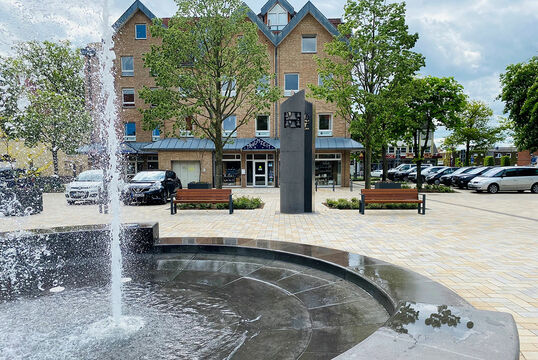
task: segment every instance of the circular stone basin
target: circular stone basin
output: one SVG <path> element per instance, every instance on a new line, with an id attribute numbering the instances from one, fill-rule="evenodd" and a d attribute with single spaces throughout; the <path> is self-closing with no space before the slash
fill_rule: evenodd
<path id="1" fill-rule="evenodd" d="M 108 275 L 108 263 L 89 259 L 77 262 L 71 261 L 64 265 L 61 285 L 64 291 L 46 289 L 0 298 L 0 358 L 49 359 L 69 358 L 98 359 L 106 358 L 119 359 L 330 359 L 355 346 L 383 325 L 390 316 L 384 307 L 362 288 L 337 276 L 308 267 L 277 260 L 237 255 L 198 253 L 176 253 L 178 254 L 138 255 L 125 259 L 123 276 L 127 278 L 123 286 L 123 311 L 125 315 L 120 324 L 116 324 L 109 318 L 110 310 Z"/>

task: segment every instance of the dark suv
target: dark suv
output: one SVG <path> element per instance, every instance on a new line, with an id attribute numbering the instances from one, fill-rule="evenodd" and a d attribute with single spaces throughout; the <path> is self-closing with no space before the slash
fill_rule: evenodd
<path id="1" fill-rule="evenodd" d="M 157 202 L 165 204 L 172 194 L 178 189 L 182 188 L 181 182 L 174 171 L 168 170 L 152 170 L 150 171 L 142 171 L 136 174 L 124 188 L 122 193 L 122 197 L 125 204 L 136 203 L 142 203 Z"/>

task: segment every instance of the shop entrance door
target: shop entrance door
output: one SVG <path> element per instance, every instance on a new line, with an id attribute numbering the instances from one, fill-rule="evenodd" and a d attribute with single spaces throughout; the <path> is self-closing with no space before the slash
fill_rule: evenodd
<path id="1" fill-rule="evenodd" d="M 267 185 L 267 174 L 266 161 L 254 161 L 254 186 L 262 187 L 266 187 Z"/>

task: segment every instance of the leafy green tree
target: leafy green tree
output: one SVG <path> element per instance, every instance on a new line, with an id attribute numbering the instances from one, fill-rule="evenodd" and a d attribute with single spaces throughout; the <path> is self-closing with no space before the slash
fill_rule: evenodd
<path id="1" fill-rule="evenodd" d="M 494 156 L 487 156 L 483 158 L 485 159 L 484 160 L 483 165 L 486 166 L 493 166 L 495 165 L 495 161 L 493 157 Z"/>
<path id="2" fill-rule="evenodd" d="M 445 147 L 454 147 L 458 145 L 464 145 L 466 150 L 465 166 L 470 166 L 470 155 L 471 151 L 482 150 L 486 150 L 498 142 L 505 138 L 504 133 L 506 129 L 506 125 L 492 126 L 488 125 L 493 114 L 493 112 L 484 102 L 474 100 L 466 103 L 464 110 L 460 114 L 461 122 L 445 140 Z"/>
<path id="3" fill-rule="evenodd" d="M 311 86 L 314 96 L 336 103 L 339 115 L 349 122 L 357 138 L 365 145 L 365 187 L 370 188 L 370 173 L 373 149 L 386 140 L 382 124 L 392 121 L 395 117 L 383 115 L 383 110 L 387 108 L 387 100 L 393 98 L 390 93 L 401 84 L 408 82 L 411 78 L 424 64 L 424 57 L 420 54 L 411 51 L 418 38 L 418 34 L 410 34 L 405 23 L 405 3 L 388 3 L 384 0 L 349 0 L 345 6 L 344 23 L 338 26 L 340 36 L 326 45 L 326 52 L 330 57 L 318 59 L 318 72 L 325 80 L 321 86 Z"/>
<path id="4" fill-rule="evenodd" d="M 443 126 L 450 130 L 458 128 L 461 122 L 459 115 L 465 105 L 465 96 L 463 93 L 463 87 L 451 77 L 440 78 L 428 76 L 421 78 L 415 78 L 412 83 L 414 90 L 409 97 L 405 116 L 406 120 L 408 133 L 407 137 L 413 139 L 415 154 L 415 161 L 417 165 L 417 187 L 422 188 L 421 168 L 424 158 L 424 153 L 430 140 L 430 134 L 439 126 Z"/>
<path id="5" fill-rule="evenodd" d="M 510 120 L 516 146 L 521 150 L 528 150 L 533 151 L 538 150 L 538 56 L 535 56 L 526 63 L 513 64 L 508 66 L 505 73 L 501 74 L 500 79 L 502 91 L 499 97 L 505 104 L 504 113 L 509 114 L 508 119 Z"/>
<path id="6" fill-rule="evenodd" d="M 46 144 L 52 154 L 53 160 L 54 174 L 58 175 L 59 170 L 58 161 L 58 152 L 63 151 L 67 153 L 73 152 L 76 148 L 88 141 L 91 128 L 91 119 L 85 107 L 85 97 L 83 71 L 84 62 L 77 49 L 73 49 L 69 42 L 52 43 L 47 41 L 41 42 L 32 41 L 19 44 L 16 49 L 22 68 L 22 75 L 25 79 L 24 95 L 27 99 L 28 105 L 23 116 L 19 118 L 16 125 L 18 133 L 24 139 L 27 146 L 34 146 L 39 143 Z"/>
<path id="7" fill-rule="evenodd" d="M 9 141 L 17 137 L 16 124 L 22 113 L 21 109 L 24 105 L 21 96 L 23 89 L 20 73 L 20 67 L 16 59 L 8 57 L 0 57 L 0 138 L 6 142 L 6 148 L 9 152 Z"/>
<path id="8" fill-rule="evenodd" d="M 165 129 L 165 121 L 172 121 L 173 133 L 186 128 L 186 119 L 191 119 L 196 134 L 209 139 L 215 144 L 216 180 L 216 187 L 221 189 L 223 172 L 222 161 L 223 148 L 226 143 L 231 142 L 236 131 L 259 113 L 268 110 L 271 104 L 280 98 L 280 89 L 270 86 L 270 67 L 267 47 L 259 41 L 257 25 L 246 19 L 246 8 L 240 0 L 176 0 L 178 11 L 169 22 L 168 27 L 163 27 L 161 21 L 157 20 L 151 28 L 152 36 L 162 39 L 162 45 L 154 46 L 144 57 L 145 65 L 150 68 L 159 89 L 153 90 L 146 88 L 139 93 L 142 98 L 153 107 L 142 110 L 144 127 L 149 130 L 156 128 Z M 236 124 L 224 132 L 223 122 L 232 115 L 236 115 Z"/>

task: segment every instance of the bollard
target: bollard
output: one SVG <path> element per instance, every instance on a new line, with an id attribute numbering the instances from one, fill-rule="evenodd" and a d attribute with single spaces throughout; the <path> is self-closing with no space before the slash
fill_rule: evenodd
<path id="1" fill-rule="evenodd" d="M 318 189 L 318 183 L 319 182 L 315 181 L 315 189 L 316 193 Z"/>
<path id="2" fill-rule="evenodd" d="M 335 182 L 333 179 L 332 183 L 333 187 L 332 190 L 334 193 L 335 189 Z"/>
<path id="3" fill-rule="evenodd" d="M 350 176 L 350 192 L 354 191 L 353 190 L 353 180 Z"/>

